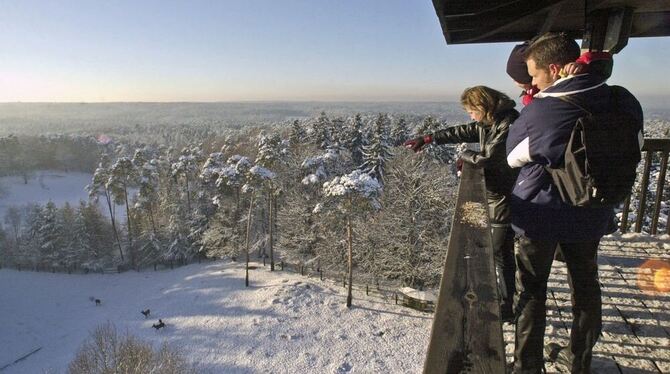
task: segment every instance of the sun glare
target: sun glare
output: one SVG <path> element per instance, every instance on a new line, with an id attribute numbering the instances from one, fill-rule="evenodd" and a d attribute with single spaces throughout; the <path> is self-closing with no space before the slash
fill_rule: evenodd
<path id="1" fill-rule="evenodd" d="M 643 263 L 638 270 L 637 279 L 638 287 L 645 292 L 658 292 L 665 293 L 670 292 L 670 262 L 664 260 L 652 259 Z"/>

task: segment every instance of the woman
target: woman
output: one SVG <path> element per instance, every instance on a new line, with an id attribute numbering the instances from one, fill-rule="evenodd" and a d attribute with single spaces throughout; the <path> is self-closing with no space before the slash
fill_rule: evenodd
<path id="1" fill-rule="evenodd" d="M 503 93 L 484 86 L 476 86 L 465 90 L 461 96 L 461 105 L 475 122 L 451 127 L 407 141 L 404 145 L 416 152 L 420 151 L 425 144 L 440 144 L 470 142 L 480 142 L 480 151 L 467 150 L 461 155 L 462 160 L 484 169 L 495 262 L 499 288 L 501 295 L 501 316 L 504 322 L 513 320 L 512 304 L 515 290 L 514 281 L 515 266 L 514 259 L 514 234 L 510 226 L 510 213 L 509 198 L 519 170 L 508 167 L 506 159 L 506 143 L 509 127 L 520 114 L 514 109 L 515 102 Z"/>

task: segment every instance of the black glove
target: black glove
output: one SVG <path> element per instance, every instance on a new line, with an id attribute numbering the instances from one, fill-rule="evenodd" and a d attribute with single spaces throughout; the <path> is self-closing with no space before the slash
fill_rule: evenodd
<path id="1" fill-rule="evenodd" d="M 426 135 L 421 137 L 420 137 L 406 141 L 403 145 L 404 146 L 413 150 L 414 152 L 418 152 L 422 150 L 423 146 L 432 142 L 432 136 L 430 135 Z"/>

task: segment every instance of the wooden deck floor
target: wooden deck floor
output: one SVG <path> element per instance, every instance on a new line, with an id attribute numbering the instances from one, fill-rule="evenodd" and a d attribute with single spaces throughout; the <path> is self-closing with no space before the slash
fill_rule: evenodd
<path id="1" fill-rule="evenodd" d="M 607 237 L 602 241 L 599 254 L 600 274 L 603 296 L 603 327 L 602 334 L 594 350 L 593 373 L 670 373 L 670 292 L 642 292 L 638 286 L 639 268 L 644 262 L 653 258 L 670 261 L 670 239 L 667 235 L 653 238 L 636 234 L 629 234 L 622 236 Z M 567 270 L 564 264 L 555 261 L 549 283 L 547 309 L 547 324 L 545 343 L 553 341 L 567 346 L 572 318 L 570 300 L 570 292 L 566 276 Z M 505 323 L 504 332 L 507 360 L 512 361 L 514 342 L 513 326 Z M 547 373 L 564 373 L 561 367 L 546 363 Z"/>

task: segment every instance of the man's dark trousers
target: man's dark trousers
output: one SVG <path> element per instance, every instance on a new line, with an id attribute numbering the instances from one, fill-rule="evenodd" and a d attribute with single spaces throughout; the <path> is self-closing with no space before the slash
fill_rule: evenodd
<path id="1" fill-rule="evenodd" d="M 598 279 L 597 258 L 598 240 L 576 243 L 533 240 L 519 234 L 515 240 L 516 280 L 515 311 L 517 318 L 515 337 L 516 341 L 514 373 L 540 373 L 543 366 L 544 335 L 546 323 L 546 299 L 547 283 L 556 247 L 560 244 L 568 269 L 572 292 L 573 320 L 569 348 L 566 352 L 572 364 L 571 373 L 589 373 L 593 349 L 601 330 L 601 293 Z"/>

